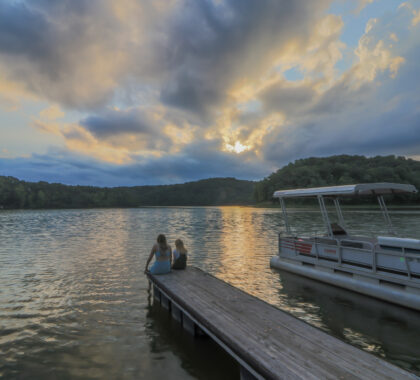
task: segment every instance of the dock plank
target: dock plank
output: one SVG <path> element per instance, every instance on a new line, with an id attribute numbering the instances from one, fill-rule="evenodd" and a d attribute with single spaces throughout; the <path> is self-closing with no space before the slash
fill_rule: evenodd
<path id="1" fill-rule="evenodd" d="M 225 344 L 237 356 L 265 378 L 274 379 L 416 379 L 415 375 L 405 371 L 381 359 L 348 344 L 298 319 L 255 297 L 250 295 L 195 267 L 189 267 L 185 270 L 173 271 L 168 274 L 148 277 L 175 302 L 191 315 L 203 327 Z"/>

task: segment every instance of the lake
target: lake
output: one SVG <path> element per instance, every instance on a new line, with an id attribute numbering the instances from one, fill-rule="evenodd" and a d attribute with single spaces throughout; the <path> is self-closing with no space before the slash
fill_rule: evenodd
<path id="1" fill-rule="evenodd" d="M 163 379 L 231 379 L 238 376 L 236 363 L 209 339 L 193 339 L 157 305 L 153 305 L 146 278 L 143 272 L 147 257 L 158 233 L 165 233 L 171 246 L 177 237 L 182 238 L 189 252 L 189 262 L 236 286 L 349 343 L 420 375 L 420 313 L 270 268 L 268 259 L 277 253 L 277 234 L 284 231 L 280 210 L 245 207 L 170 207 L 162 208 L 19 211 L 0 211 L 0 377 L 31 379 Z M 366 235 L 387 233 L 381 215 L 374 210 L 344 210 L 348 230 Z M 314 209 L 297 209 L 290 212 L 289 218 L 297 233 L 324 233 L 319 211 Z M 397 231 L 407 237 L 420 238 L 420 211 L 393 211 L 391 217 Z"/>

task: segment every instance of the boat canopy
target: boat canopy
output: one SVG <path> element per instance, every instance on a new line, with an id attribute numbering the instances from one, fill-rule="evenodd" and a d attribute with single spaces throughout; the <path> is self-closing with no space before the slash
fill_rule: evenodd
<path id="1" fill-rule="evenodd" d="M 417 193 L 415 186 L 408 184 L 386 183 L 368 183 L 366 184 L 355 184 L 351 185 L 335 186 L 312 188 L 308 188 L 288 190 L 281 190 L 274 192 L 273 197 L 278 198 L 308 197 L 309 196 L 327 196 L 331 197 L 346 196 L 369 195 L 379 195 L 400 193 Z"/>

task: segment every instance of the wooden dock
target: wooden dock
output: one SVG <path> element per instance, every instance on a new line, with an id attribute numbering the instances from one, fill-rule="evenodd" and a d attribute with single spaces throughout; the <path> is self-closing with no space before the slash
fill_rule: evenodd
<path id="1" fill-rule="evenodd" d="M 381 359 L 348 344 L 280 310 L 269 304 L 238 289 L 195 267 L 189 267 L 185 270 L 175 271 L 165 275 L 148 275 L 154 290 L 154 299 L 171 312 L 172 316 L 181 323 L 184 328 L 193 334 L 203 331 L 235 358 L 240 365 L 242 379 L 411 379 L 419 379 L 415 375 L 405 371 Z"/>

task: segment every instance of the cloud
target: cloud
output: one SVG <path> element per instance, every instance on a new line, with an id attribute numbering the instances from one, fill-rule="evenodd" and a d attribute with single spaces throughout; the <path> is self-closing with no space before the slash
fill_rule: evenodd
<path id="1" fill-rule="evenodd" d="M 420 21 L 420 9 L 416 10 L 413 10 L 413 16 L 414 16 L 412 20 L 412 26 L 416 26 Z"/>
<path id="2" fill-rule="evenodd" d="M 355 9 L 355 13 L 357 14 L 361 12 L 366 6 L 374 2 L 376 0 L 357 0 L 357 8 Z"/>
<path id="3" fill-rule="evenodd" d="M 227 0 L 222 2 L 204 1 L 186 1 L 181 11 L 170 27 L 171 33 L 164 51 L 164 58 L 172 74 L 168 79 L 168 85 L 162 87 L 161 98 L 165 104 L 189 110 L 206 116 L 223 103 L 229 100 L 229 89 L 236 86 L 241 82 L 258 80 L 260 75 L 284 55 L 289 48 L 291 39 L 298 45 L 305 45 L 310 37 L 311 30 L 318 17 L 327 5 L 327 1 L 314 2 L 296 1 L 266 1 L 260 2 L 249 0 L 241 1 Z"/>
<path id="4" fill-rule="evenodd" d="M 39 133 L 56 135 L 62 142 L 61 149 L 53 148 L 45 155 L 31 155 L 28 159 L 3 161 L 5 170 L 32 176 L 30 169 L 38 172 L 42 178 L 64 178 L 67 169 L 70 183 L 77 183 L 77 169 L 83 184 L 129 184 L 179 182 L 215 176 L 238 176 L 242 178 L 260 178 L 280 166 L 296 158 L 344 153 L 375 154 L 390 153 L 415 155 L 418 150 L 419 95 L 418 87 L 420 47 L 416 32 L 418 11 L 414 11 L 413 1 L 385 14 L 370 14 L 380 7 L 368 6 L 360 16 L 349 8 L 344 15 L 327 14 L 331 1 L 239 0 L 121 0 L 117 2 L 109 0 L 5 1 L 0 8 L 0 106 L 12 111 L 35 98 L 43 107 L 28 118 Z M 352 18 L 358 22 L 366 17 L 371 17 L 356 45 L 342 43 Z M 359 0 L 359 11 L 373 1 Z"/>
<path id="5" fill-rule="evenodd" d="M 390 50 L 385 45 L 383 40 L 373 42 L 371 38 L 368 35 L 369 31 L 371 27 L 369 27 L 366 34 L 362 37 L 355 52 L 359 60 L 359 62 L 355 70 L 355 74 L 359 79 L 372 81 L 376 78 L 378 71 L 381 72 L 388 70 L 391 77 L 395 77 L 400 67 L 405 62 L 404 58 L 400 56 L 393 56 Z"/>
<path id="6" fill-rule="evenodd" d="M 26 91 L 23 85 L 6 79 L 6 78 L 0 76 L 0 108 L 1 108 L 7 111 L 16 111 L 19 109 L 20 105 L 22 99 L 32 100 L 35 98 Z"/>
<path id="7" fill-rule="evenodd" d="M 245 153 L 241 155 L 226 153 L 220 154 L 214 149 L 220 142 L 214 141 L 190 146 L 188 150 L 180 154 L 169 155 L 161 158 L 153 157 L 137 157 L 132 163 L 119 165 L 108 163 L 72 153 L 67 151 L 54 149 L 47 154 L 41 155 L 35 154 L 28 158 L 0 158 L 0 172 L 4 175 L 11 175 L 31 181 L 37 181 L 58 182 L 73 185 L 124 186 L 147 185 L 182 183 L 212 177 L 233 177 L 245 179 L 258 179 L 268 174 L 271 169 L 261 162 L 256 162 Z"/>
<path id="8" fill-rule="evenodd" d="M 125 110 L 108 110 L 98 115 L 90 115 L 79 123 L 98 138 L 105 138 L 110 136 L 129 133 L 130 134 L 158 135 L 158 129 L 154 127 L 154 123 L 158 120 L 158 115 L 154 116 L 144 113 L 137 109 L 129 109 Z"/>
<path id="9" fill-rule="evenodd" d="M 413 78 L 420 76 L 420 70 L 417 63 L 420 58 L 420 42 L 409 29 L 411 16 L 401 8 L 393 15 L 384 20 L 370 21 L 356 48 L 354 64 L 329 86 L 315 87 L 318 90 L 309 95 L 314 87 L 314 82 L 300 82 L 298 94 L 305 94 L 284 108 L 285 119 L 263 137 L 260 149 L 266 161 L 280 166 L 294 159 L 311 156 L 326 156 L 343 153 L 372 155 L 381 154 L 396 154 L 417 157 L 420 150 L 420 110 L 418 106 L 420 99 L 418 85 L 413 83 Z M 260 95 L 266 107 L 275 107 L 275 103 L 282 110 L 282 97 L 276 102 L 276 94 L 287 96 L 287 82 L 279 81 Z M 394 33 L 402 37 L 400 43 L 394 46 L 383 38 Z M 290 99 L 296 97 L 292 90 Z M 302 107 L 292 107 L 299 103 Z"/>
<path id="10" fill-rule="evenodd" d="M 242 77 L 254 77 L 277 58 L 291 38 L 303 41 L 309 37 L 312 25 L 330 1 L 307 2 L 303 0 L 283 1 L 228 0 L 217 2 L 209 0 L 197 2 L 190 0 L 169 2 L 122 0 L 117 3 L 112 1 L 87 0 L 65 1 L 38 0 L 34 1 L 4 2 L 0 10 L 0 51 L 1 71 L 9 78 L 25 85 L 28 90 L 43 98 L 50 99 L 68 107 L 87 109 L 107 104 L 118 91 L 124 91 L 125 86 L 148 83 L 155 86 L 165 104 L 190 111 L 204 116 L 227 98 L 226 90 Z"/>
<path id="11" fill-rule="evenodd" d="M 35 1 L 4 1 L 0 9 L 0 72 L 10 80 L 23 84 L 28 91 L 43 99 L 48 99 L 68 107 L 87 109 L 103 104 L 110 100 L 119 81 L 123 79 L 131 63 L 129 52 L 130 46 L 133 42 L 129 37 L 130 27 L 114 14 L 114 7 L 110 1 L 86 0 L 65 1 L 39 0 Z M 140 9 L 134 9 L 133 13 L 138 15 L 138 22 L 144 18 L 140 16 Z M 130 0 L 123 0 L 119 3 L 129 4 Z M 142 41 L 136 41 L 136 45 L 139 49 Z"/>
<path id="12" fill-rule="evenodd" d="M 59 106 L 55 105 L 52 105 L 47 108 L 41 111 L 39 115 L 42 119 L 53 120 L 60 119 L 64 117 L 65 115 L 65 113 L 61 110 Z"/>
<path id="13" fill-rule="evenodd" d="M 279 80 L 265 89 L 260 93 L 260 97 L 267 111 L 271 112 L 276 111 L 289 115 L 295 115 L 300 112 L 310 104 L 316 96 L 316 92 L 311 86 L 306 83 L 291 83 L 283 80 Z"/>
<path id="14" fill-rule="evenodd" d="M 339 40 L 344 24 L 342 19 L 340 16 L 332 15 L 326 15 L 316 23 L 315 27 L 306 49 L 306 53 L 301 56 L 298 60 L 300 66 L 306 73 L 318 75 L 321 73 L 325 78 L 333 79 L 335 74 L 335 65 L 342 57 L 342 50 L 347 46 Z"/>
<path id="15" fill-rule="evenodd" d="M 47 122 L 43 120 L 41 120 L 35 119 L 32 124 L 33 127 L 37 130 L 43 133 L 51 134 L 56 135 L 61 135 L 61 127 L 60 123 L 53 122 L 49 121 Z"/>

